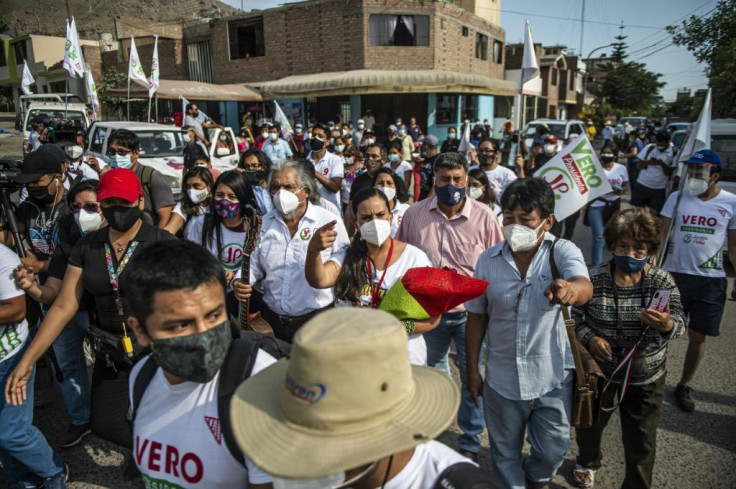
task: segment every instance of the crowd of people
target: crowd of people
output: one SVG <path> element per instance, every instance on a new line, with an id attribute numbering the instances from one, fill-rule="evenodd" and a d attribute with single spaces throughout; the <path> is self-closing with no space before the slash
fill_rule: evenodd
<path id="1" fill-rule="evenodd" d="M 606 377 L 597 386 L 598 414 L 593 425 L 574 429 L 579 449 L 573 476 L 580 487 L 593 487 L 602 461 L 601 438 L 613 411 L 620 411 L 626 468 L 623 474 L 607 473 L 628 488 L 650 488 L 656 453 L 656 434 L 664 395 L 668 342 L 688 332 L 689 344 L 681 378 L 673 395 L 683 410 L 695 410 L 691 386 L 709 336 L 717 336 L 727 291 L 722 246 L 736 264 L 736 197 L 717 186 L 722 162 L 716 153 L 701 149 L 684 162 L 684 189 L 666 194 L 676 164 L 667 135 L 658 133 L 652 144 L 622 150 L 606 140 L 598 155 L 613 190 L 562 222 L 555 220 L 555 194 L 548 183 L 531 175 L 559 152 L 557 137 L 539 130 L 535 147 L 510 150 L 514 125 L 507 123 L 501 140 L 492 139 L 488 123 L 471 126 L 473 153 L 457 153 L 459 128 L 451 128 L 445 141 L 422 131 L 415 118 L 390 124 L 385 135 L 375 135 L 370 111 L 354 125 L 312 123 L 285 140 L 280 125 L 244 117 L 243 141 L 209 141 L 196 104 L 189 104 L 182 128 L 184 168 L 179 203 L 159 172 L 141 164 L 137 134 L 123 128 L 109 135 L 108 165 L 84 154 L 84 136 L 66 148 L 42 141 L 25 159 L 15 182 L 22 189 L 14 215 L 19 235 L 4 214 L 0 248 L 0 370 L 4 394 L 0 410 L 0 460 L 14 487 L 64 488 L 69 471 L 57 450 L 75 446 L 90 432 L 130 452 L 126 477 L 142 477 L 147 487 L 406 488 L 462 487 L 464 479 L 507 488 L 546 487 L 569 453 L 575 366 L 563 316 L 571 308 L 576 342 L 594 357 Z M 412 289 L 402 280 L 417 268 L 486 281 L 485 291 L 430 315 L 417 297 L 387 308 L 383 301 L 397 290 Z M 52 351 L 62 377 L 60 387 L 70 424 L 54 450 L 32 422 L 35 364 Z M 213 170 L 205 148 L 213 143 L 241 154 L 236 168 L 220 173 Z M 573 236 L 580 214 L 591 233 L 592 249 L 587 263 Z M 422 300 L 438 303 L 461 292 L 440 278 Z M 477 467 L 483 432 L 488 432 L 493 476 Z M 454 449 L 433 440 L 456 419 L 460 432 Z M 83 346 L 88 340 L 95 357 L 90 380 Z M 452 379 L 451 345 L 455 347 L 460 390 Z M 658 261 L 673 222 L 668 259 Z M 529 456 L 522 457 L 525 434 L 531 445 Z M 631 207 L 621 204 L 631 188 Z"/>

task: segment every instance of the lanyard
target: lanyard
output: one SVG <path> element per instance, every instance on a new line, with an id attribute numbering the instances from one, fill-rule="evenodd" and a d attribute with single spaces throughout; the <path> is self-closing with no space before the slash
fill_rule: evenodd
<path id="1" fill-rule="evenodd" d="M 366 256 L 366 270 L 368 275 L 371 298 L 371 306 L 374 308 L 378 308 L 379 302 L 379 297 L 380 289 L 390 264 L 393 252 L 394 244 L 393 238 L 390 238 L 390 244 L 387 258 L 383 272 L 374 290 L 373 277 L 370 258 Z M 374 268 L 378 269 L 374 264 Z"/>
<path id="2" fill-rule="evenodd" d="M 120 297 L 119 286 L 119 276 L 123 271 L 128 261 L 138 244 L 135 240 L 130 242 L 126 251 L 119 261 L 117 270 L 115 270 L 113 261 L 111 248 L 109 243 L 105 243 L 105 251 L 107 268 L 111 287 L 112 287 L 116 308 L 119 316 L 124 316 L 122 298 Z"/>

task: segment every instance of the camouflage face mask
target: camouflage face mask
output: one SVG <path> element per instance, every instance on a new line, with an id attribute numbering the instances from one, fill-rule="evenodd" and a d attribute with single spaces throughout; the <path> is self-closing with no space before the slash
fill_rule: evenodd
<path id="1" fill-rule="evenodd" d="M 154 357 L 159 366 L 167 372 L 183 380 L 198 383 L 206 383 L 212 380 L 223 364 L 231 343 L 232 337 L 229 322 L 226 321 L 206 331 L 186 336 L 154 340 L 152 348 Z"/>

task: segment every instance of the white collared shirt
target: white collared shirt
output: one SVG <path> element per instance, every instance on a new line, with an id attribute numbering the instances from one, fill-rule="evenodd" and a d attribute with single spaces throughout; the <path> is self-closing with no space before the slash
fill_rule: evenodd
<path id="1" fill-rule="evenodd" d="M 265 303 L 275 313 L 288 316 L 300 316 L 334 303 L 334 289 L 314 289 L 306 282 L 305 269 L 306 256 L 309 242 L 319 228 L 332 221 L 337 221 L 335 229 L 339 235 L 332 247 L 320 253 L 324 264 L 331 260 L 342 266 L 349 243 L 349 239 L 343 223 L 332 213 L 318 206 L 308 203 L 306 213 L 299 222 L 298 230 L 292 237 L 280 213 L 274 209 L 263 217 L 262 229 L 258 245 L 251 256 L 251 283 L 262 292 Z M 238 271 L 235 278 L 240 276 Z"/>
<path id="2" fill-rule="evenodd" d="M 313 163 L 316 172 L 318 172 L 326 178 L 330 180 L 337 177 L 344 178 L 344 163 L 343 158 L 327 151 L 326 150 L 324 156 L 318 161 L 314 161 L 313 156 L 314 152 L 310 152 L 307 159 Z M 340 205 L 339 192 L 333 192 L 324 187 L 322 183 L 317 181 L 317 187 L 321 196 L 332 203 L 339 209 Z"/>

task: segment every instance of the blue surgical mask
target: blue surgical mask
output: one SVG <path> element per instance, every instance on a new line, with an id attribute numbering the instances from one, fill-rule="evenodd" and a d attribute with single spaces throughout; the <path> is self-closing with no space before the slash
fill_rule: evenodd
<path id="1" fill-rule="evenodd" d="M 613 259 L 614 265 L 622 271 L 628 273 L 632 273 L 640 271 L 644 268 L 647 262 L 648 256 L 641 259 L 638 259 L 626 254 L 623 255 L 613 254 Z"/>
<path id="2" fill-rule="evenodd" d="M 112 167 L 116 168 L 120 168 L 129 169 L 132 167 L 132 163 L 130 154 L 123 156 L 115 154 L 115 155 L 110 156 L 111 163 Z"/>
<path id="3" fill-rule="evenodd" d="M 397 154 L 389 154 L 388 156 L 388 160 L 393 163 L 395 163 L 399 161 L 399 155 Z"/>
<path id="4" fill-rule="evenodd" d="M 182 138 L 184 143 L 189 143 L 191 140 L 190 136 L 187 134 L 186 134 L 182 136 Z"/>
<path id="5" fill-rule="evenodd" d="M 460 187 L 450 184 L 442 186 L 435 185 L 435 193 L 439 202 L 443 204 L 452 206 L 460 203 L 464 199 L 466 191 L 466 187 Z"/>

